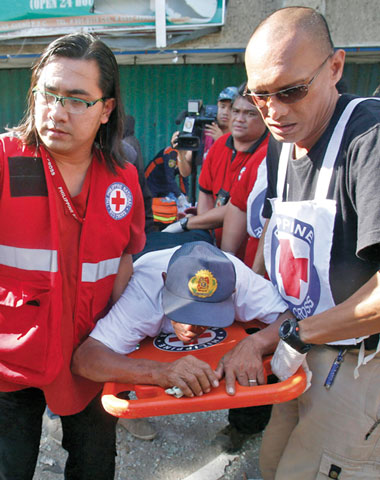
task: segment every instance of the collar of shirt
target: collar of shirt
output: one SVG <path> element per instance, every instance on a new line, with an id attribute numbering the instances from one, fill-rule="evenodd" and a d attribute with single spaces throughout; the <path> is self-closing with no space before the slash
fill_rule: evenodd
<path id="1" fill-rule="evenodd" d="M 258 139 L 252 143 L 250 147 L 244 152 L 242 153 L 250 153 L 250 154 L 254 153 L 260 144 L 264 141 L 268 134 L 268 130 L 265 130 L 264 134 Z M 225 144 L 227 147 L 234 151 L 235 151 L 234 143 L 232 134 L 230 134 L 227 138 Z"/>

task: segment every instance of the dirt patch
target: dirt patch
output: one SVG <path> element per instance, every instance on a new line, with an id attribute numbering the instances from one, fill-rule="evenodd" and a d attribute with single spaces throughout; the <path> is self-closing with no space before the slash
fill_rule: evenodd
<path id="1" fill-rule="evenodd" d="M 121 426 L 117 425 L 117 451 L 115 480 L 252 480 L 261 479 L 258 467 L 258 453 L 261 439 L 261 435 L 256 435 L 246 442 L 238 453 L 230 454 L 226 453 L 227 438 L 217 433 L 228 424 L 227 410 L 214 411 L 156 417 L 149 419 L 159 434 L 153 441 L 145 441 L 137 439 L 130 434 Z M 64 478 L 63 472 L 67 454 L 58 443 L 48 434 L 45 417 L 44 422 L 37 468 L 33 480 L 60 480 Z"/>

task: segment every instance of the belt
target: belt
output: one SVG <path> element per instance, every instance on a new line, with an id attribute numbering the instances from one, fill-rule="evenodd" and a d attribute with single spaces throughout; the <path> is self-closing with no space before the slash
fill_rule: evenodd
<path id="1" fill-rule="evenodd" d="M 338 351 L 343 349 L 350 350 L 359 350 L 360 348 L 361 343 L 357 344 L 344 344 L 338 345 L 336 344 L 332 345 L 328 344 L 324 345 L 326 346 L 333 349 Z"/>
<path id="2" fill-rule="evenodd" d="M 379 340 L 379 334 L 374 334 L 364 340 L 365 350 L 367 351 L 376 350 Z M 355 349 L 359 349 L 361 344 L 341 345 L 332 345 L 328 344 L 327 346 L 332 348 L 336 350 L 344 349 L 351 350 Z"/>

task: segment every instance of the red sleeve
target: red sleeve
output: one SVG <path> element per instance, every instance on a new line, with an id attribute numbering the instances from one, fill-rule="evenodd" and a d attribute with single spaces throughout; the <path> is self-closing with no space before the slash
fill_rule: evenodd
<path id="1" fill-rule="evenodd" d="M 211 147 L 205 159 L 200 172 L 199 179 L 198 183 L 201 190 L 207 193 L 213 193 L 213 160 L 215 155 L 215 151 L 217 146 L 217 141 Z"/>
<path id="2" fill-rule="evenodd" d="M 3 173 L 4 167 L 3 167 L 5 155 L 5 147 L 3 142 L 1 142 L 1 146 L 0 148 L 1 152 L 0 157 L 0 195 L 2 194 L 3 184 Z"/>
<path id="3" fill-rule="evenodd" d="M 242 211 L 247 212 L 247 202 L 249 194 L 252 189 L 257 177 L 257 162 L 254 161 L 254 154 L 253 156 L 246 166 L 246 169 L 241 173 L 239 178 L 233 187 L 231 193 L 231 203 Z"/>
<path id="4" fill-rule="evenodd" d="M 130 177 L 130 181 L 129 185 L 133 193 L 133 205 L 131 213 L 132 217 L 130 225 L 130 240 L 123 253 L 135 254 L 140 252 L 145 247 L 146 238 L 144 230 L 145 226 L 145 214 L 143 197 L 138 180 L 137 169 L 132 165 L 127 165 L 131 172 L 127 172 Z"/>
<path id="5" fill-rule="evenodd" d="M 231 193 L 231 203 L 243 211 L 247 212 L 247 205 L 248 197 L 257 179 L 258 168 L 265 157 L 267 149 L 269 136 L 266 137 L 266 138 L 252 155 L 246 165 L 246 169 L 240 175 L 237 182 L 233 187 Z"/>

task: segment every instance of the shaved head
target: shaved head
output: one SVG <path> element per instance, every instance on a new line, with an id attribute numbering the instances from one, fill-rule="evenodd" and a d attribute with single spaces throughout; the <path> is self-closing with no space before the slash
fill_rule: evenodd
<path id="1" fill-rule="evenodd" d="M 260 23 L 252 35 L 251 39 L 264 31 L 271 34 L 274 42 L 279 41 L 292 35 L 303 35 L 309 38 L 325 54 L 329 54 L 334 49 L 328 26 L 324 16 L 312 9 L 307 7 L 287 7 L 276 11 Z"/>
<path id="2" fill-rule="evenodd" d="M 276 139 L 283 142 L 293 142 L 301 148 L 310 148 L 320 136 L 328 124 L 339 96 L 335 85 L 340 79 L 343 71 L 345 54 L 343 50 L 334 51 L 327 23 L 323 16 L 311 8 L 303 7 L 288 7 L 276 11 L 259 24 L 251 37 L 246 49 L 245 62 L 248 80 L 247 85 L 249 91 L 258 95 L 269 95 L 259 109 L 268 128 Z M 287 102 L 276 96 L 276 92 L 291 90 L 300 86 L 307 91 L 305 95 L 294 101 Z"/>

